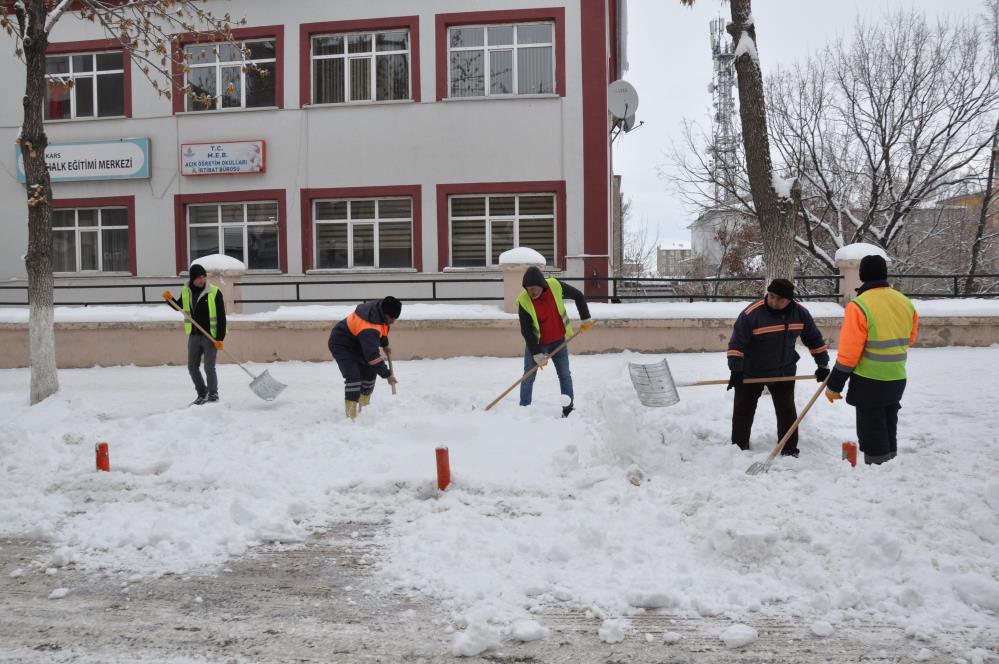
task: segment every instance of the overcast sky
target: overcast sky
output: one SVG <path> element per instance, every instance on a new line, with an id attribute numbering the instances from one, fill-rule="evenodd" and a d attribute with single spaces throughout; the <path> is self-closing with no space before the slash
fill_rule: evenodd
<path id="1" fill-rule="evenodd" d="M 680 125 L 684 117 L 708 127 L 712 99 L 706 88 L 713 77 L 708 22 L 720 14 L 729 20 L 728 3 L 717 0 L 698 0 L 693 8 L 682 7 L 679 0 L 628 0 L 628 70 L 623 77 L 635 86 L 639 95 L 638 119 L 646 124 L 627 135 L 621 135 L 614 143 L 614 171 L 622 176 L 622 191 L 632 202 L 631 224 L 647 223 L 653 235 L 658 228 L 661 247 L 675 240 L 690 242 L 688 226 L 695 216 L 674 194 L 671 184 L 657 177 L 656 166 L 666 165 L 672 144 L 681 140 Z M 879 21 L 892 9 L 916 9 L 930 16 L 978 17 L 984 6 L 983 0 L 765 0 L 755 0 L 752 4 L 764 76 L 776 67 L 798 61 L 840 36 L 848 37 L 858 17 Z"/>

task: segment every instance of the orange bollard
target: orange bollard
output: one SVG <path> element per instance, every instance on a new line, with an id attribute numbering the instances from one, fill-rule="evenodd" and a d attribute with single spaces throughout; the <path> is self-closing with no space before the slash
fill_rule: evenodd
<path id="1" fill-rule="evenodd" d="M 847 460 L 851 463 L 851 466 L 855 467 L 857 462 L 857 444 L 852 442 L 842 442 L 842 459 Z"/>
<path id="2" fill-rule="evenodd" d="M 96 458 L 96 464 L 97 470 L 108 472 L 110 471 L 109 455 L 109 448 L 107 442 L 100 442 L 95 446 Z"/>
<path id="3" fill-rule="evenodd" d="M 446 489 L 450 483 L 450 477 L 449 454 L 447 447 L 437 447 L 436 452 L 437 480 L 438 489 L 442 491 Z"/>

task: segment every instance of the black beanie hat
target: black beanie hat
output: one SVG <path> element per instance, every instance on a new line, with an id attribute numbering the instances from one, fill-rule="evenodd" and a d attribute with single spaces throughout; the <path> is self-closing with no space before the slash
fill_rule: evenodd
<path id="1" fill-rule="evenodd" d="M 767 288 L 767 292 L 773 293 L 779 296 L 790 300 L 794 299 L 794 285 L 789 280 L 779 278 L 772 281 Z"/>
<path id="2" fill-rule="evenodd" d="M 543 273 L 538 267 L 532 266 L 527 269 L 523 277 L 522 284 L 523 288 L 527 288 L 530 286 L 538 286 L 546 290 L 548 286 Z"/>
<path id="3" fill-rule="evenodd" d="M 192 280 L 200 276 L 207 276 L 207 273 L 204 267 L 197 263 L 195 263 L 190 266 L 189 273 L 190 279 Z"/>
<path id="4" fill-rule="evenodd" d="M 887 280 L 887 264 L 884 258 L 879 255 L 868 255 L 861 260 L 859 270 L 859 277 L 862 282 L 879 281 L 883 281 Z"/>
<path id="5" fill-rule="evenodd" d="M 400 300 L 392 296 L 388 296 L 381 300 L 381 309 L 384 314 L 398 320 L 401 313 L 402 304 Z"/>

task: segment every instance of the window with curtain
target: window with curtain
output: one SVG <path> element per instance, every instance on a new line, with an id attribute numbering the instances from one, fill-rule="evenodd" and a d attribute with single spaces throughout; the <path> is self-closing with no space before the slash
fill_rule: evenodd
<path id="1" fill-rule="evenodd" d="M 408 29 L 314 36 L 311 40 L 312 92 L 312 104 L 332 104 L 358 102 L 404 100 L 410 99 L 410 42 Z"/>
<path id="2" fill-rule="evenodd" d="M 318 200 L 313 202 L 316 269 L 381 268 L 411 268 L 413 263 L 412 218 L 412 198 Z"/>
<path id="3" fill-rule="evenodd" d="M 54 263 L 54 271 L 58 273 L 97 272 L 129 272 L 128 212 L 126 208 L 94 208 L 90 209 L 57 209 L 52 212 Z"/>
<path id="4" fill-rule="evenodd" d="M 278 203 L 274 201 L 208 204 L 191 204 L 187 206 L 187 215 L 189 239 L 188 248 L 188 264 L 202 256 L 219 253 L 236 258 L 244 263 L 249 270 L 280 270 L 279 255 Z"/>
<path id="5" fill-rule="evenodd" d="M 543 255 L 550 266 L 555 264 L 556 229 L 555 222 L 555 196 L 551 194 L 533 194 L 503 195 L 483 196 L 453 196 L 449 198 L 451 250 L 450 266 L 455 267 L 481 267 L 498 265 L 500 254 L 515 247 L 530 247 Z"/>
<path id="6" fill-rule="evenodd" d="M 449 96 L 453 98 L 485 96 L 549 94 L 555 93 L 554 28 L 553 23 L 530 23 L 526 24 L 451 27 L 448 31 L 449 85 Z"/>
<path id="7" fill-rule="evenodd" d="M 185 83 L 196 97 L 185 96 L 185 111 L 197 111 L 268 107 L 276 106 L 276 39 L 262 39 L 233 44 L 227 43 L 190 44 L 183 47 L 188 70 L 185 76 Z"/>
<path id="8" fill-rule="evenodd" d="M 46 97 L 44 107 L 44 120 L 103 117 L 116 117 L 125 115 L 124 53 L 120 51 L 46 56 Z"/>

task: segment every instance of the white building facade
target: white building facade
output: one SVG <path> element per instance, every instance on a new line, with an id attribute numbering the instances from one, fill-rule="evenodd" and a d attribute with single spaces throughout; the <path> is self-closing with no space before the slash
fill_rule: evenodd
<path id="1" fill-rule="evenodd" d="M 515 246 L 530 246 L 546 256 L 549 268 L 570 278 L 609 276 L 611 172 L 607 86 L 620 75 L 622 0 L 569 0 L 547 3 L 458 0 L 414 3 L 392 0 L 346 3 L 317 0 L 242 0 L 237 3 L 209 0 L 207 10 L 247 18 L 234 36 L 250 53 L 181 36 L 191 70 L 174 69 L 175 86 L 191 85 L 201 101 L 175 94 L 170 101 L 156 94 L 135 62 L 92 24 L 67 13 L 52 32 L 47 69 L 54 76 L 73 77 L 74 87 L 50 86 L 46 106 L 47 158 L 53 177 L 56 286 L 84 286 L 57 292 L 57 302 L 135 301 L 143 283 L 176 281 L 199 256 L 220 252 L 241 259 L 249 269 L 248 283 L 348 281 L 357 286 L 342 299 L 373 297 L 386 291 L 357 282 L 385 280 L 498 278 L 498 254 Z M 23 281 L 28 226 L 19 158 L 13 147 L 6 153 L 0 276 L 9 285 Z M 0 74 L 4 90 L 19 91 L 0 98 L 6 144 L 14 146 L 22 116 L 23 69 L 12 54 Z M 578 281 L 592 298 L 607 295 L 606 281 Z M 276 285 L 254 295 L 285 300 L 293 289 Z M 0 302 L 24 301 L 24 291 L 0 290 Z M 427 290 L 397 290 L 402 297 L 430 299 Z M 100 289 L 127 284 L 137 289 Z"/>

